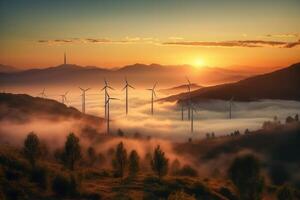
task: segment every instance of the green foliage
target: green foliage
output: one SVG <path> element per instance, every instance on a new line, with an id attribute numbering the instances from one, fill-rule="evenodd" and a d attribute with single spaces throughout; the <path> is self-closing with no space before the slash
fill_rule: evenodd
<path id="1" fill-rule="evenodd" d="M 165 155 L 165 154 L 161 149 L 159 145 L 158 145 L 154 151 L 153 157 L 151 161 L 151 166 L 153 171 L 158 175 L 159 179 L 160 179 L 167 174 L 168 170 L 168 160 Z"/>
<path id="2" fill-rule="evenodd" d="M 277 193 L 277 199 L 280 200 L 295 200 L 296 198 L 294 197 L 292 189 L 287 185 L 283 185 L 285 186 L 280 187 Z"/>
<path id="3" fill-rule="evenodd" d="M 71 133 L 67 136 L 67 138 L 64 149 L 63 155 L 63 159 L 65 166 L 71 170 L 74 170 L 74 167 L 77 161 L 81 159 L 81 148 L 79 143 L 79 139 L 75 134 Z"/>
<path id="4" fill-rule="evenodd" d="M 135 175 L 139 172 L 140 168 L 139 162 L 140 158 L 137 152 L 138 151 L 132 150 L 134 151 L 131 151 L 129 158 L 129 172 L 130 176 L 137 176 Z"/>
<path id="5" fill-rule="evenodd" d="M 239 191 L 241 200 L 260 200 L 262 195 L 264 182 L 263 179 L 260 174 L 260 165 L 259 160 L 252 155 L 244 155 L 246 156 L 237 157 L 233 162 L 229 169 L 228 173 L 230 178 L 234 184 L 235 184 Z"/>
<path id="6" fill-rule="evenodd" d="M 55 176 L 52 182 L 52 189 L 55 194 L 59 196 L 65 197 L 66 196 L 73 196 L 78 195 L 79 185 L 79 184 L 76 178 L 72 175 L 69 176 L 61 174 L 59 174 Z"/>
<path id="7" fill-rule="evenodd" d="M 179 191 L 174 192 L 169 195 L 167 200 L 196 200 L 195 197 L 192 196 L 184 192 L 184 191 L 181 190 Z"/>
<path id="8" fill-rule="evenodd" d="M 115 171 L 115 175 L 118 177 L 123 177 L 128 163 L 127 152 L 125 148 L 124 147 L 123 142 L 120 142 L 117 146 L 114 157 L 112 161 L 112 165 Z"/>
<path id="9" fill-rule="evenodd" d="M 37 135 L 32 132 L 28 134 L 24 142 L 23 152 L 25 157 L 30 163 L 32 166 L 33 168 L 36 162 L 36 161 L 40 155 L 40 143 Z"/>

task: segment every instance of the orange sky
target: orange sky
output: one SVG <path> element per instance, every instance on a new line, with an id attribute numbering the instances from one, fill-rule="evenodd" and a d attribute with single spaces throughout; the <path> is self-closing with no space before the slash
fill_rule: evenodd
<path id="1" fill-rule="evenodd" d="M 184 3 L 180 1 L 151 2 L 131 0 L 127 2 L 113 1 L 92 1 L 88 4 L 80 1 L 71 4 L 67 1 L 53 2 L 36 2 L 32 3 L 19 1 L 1 1 L 0 24 L 1 28 L 0 63 L 26 68 L 51 66 L 61 64 L 63 60 L 63 54 L 66 50 L 68 57 L 68 63 L 83 65 L 91 65 L 103 67 L 113 67 L 136 63 L 154 63 L 175 65 L 180 64 L 188 64 L 200 67 L 207 66 L 227 67 L 232 66 L 257 66 L 261 67 L 284 66 L 300 61 L 300 36 L 299 15 L 300 2 L 295 0 L 277 1 L 263 1 L 241 2 L 236 0 L 222 1 L 214 0 L 210 2 L 202 2 L 190 0 Z"/>

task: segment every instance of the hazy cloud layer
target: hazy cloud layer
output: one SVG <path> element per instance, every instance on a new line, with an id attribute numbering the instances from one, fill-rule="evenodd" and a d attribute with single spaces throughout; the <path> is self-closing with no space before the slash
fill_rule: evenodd
<path id="1" fill-rule="evenodd" d="M 300 40 L 299 40 L 295 42 L 272 41 L 264 40 L 238 40 L 234 41 L 220 41 L 216 42 L 196 41 L 187 41 L 165 42 L 161 44 L 165 45 L 169 45 L 190 46 L 212 47 L 246 47 L 250 48 L 259 47 L 268 47 L 287 48 L 292 48 L 297 46 L 300 45 Z"/>

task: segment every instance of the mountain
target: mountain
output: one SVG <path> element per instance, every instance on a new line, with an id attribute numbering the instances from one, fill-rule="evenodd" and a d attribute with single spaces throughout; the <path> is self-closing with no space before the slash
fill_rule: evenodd
<path id="1" fill-rule="evenodd" d="M 0 64 L 0 73 L 10 73 L 18 71 L 18 70 L 20 70 L 15 67 L 7 65 Z"/>
<path id="2" fill-rule="evenodd" d="M 194 102 L 202 100 L 213 99 L 230 100 L 233 96 L 236 101 L 250 101 L 262 99 L 274 99 L 291 100 L 295 100 L 300 101 L 300 63 L 297 63 L 290 66 L 273 72 L 251 77 L 237 82 L 227 84 L 223 84 L 204 88 L 191 92 L 190 97 Z M 187 93 L 181 93 L 181 94 L 170 96 L 161 100 L 168 101 L 185 101 L 189 96 Z"/>
<path id="3" fill-rule="evenodd" d="M 59 85 L 63 84 L 68 85 L 79 85 L 83 84 L 88 86 L 92 86 L 102 84 L 104 77 L 114 84 L 123 84 L 125 75 L 133 85 L 138 85 L 142 87 L 152 85 L 156 82 L 159 82 L 158 87 L 169 87 L 173 85 L 178 85 L 179 82 L 185 82 L 184 76 L 188 76 L 191 81 L 198 80 L 202 84 L 208 84 L 208 85 L 227 82 L 240 80 L 245 78 L 245 74 L 240 72 L 218 68 L 204 67 L 200 69 L 196 69 L 192 66 L 186 65 L 171 66 L 155 64 L 146 65 L 137 63 L 132 65 L 111 69 L 95 67 L 86 67 L 70 64 L 36 69 L 32 69 L 10 73 L 0 73 L 0 84 L 6 86 L 49 85 Z"/>
<path id="4" fill-rule="evenodd" d="M 165 89 L 162 89 L 158 91 L 165 94 L 174 94 L 179 93 L 186 92 L 188 88 L 188 84 L 184 84 L 184 85 L 177 86 Z M 193 83 L 190 85 L 191 89 L 192 90 L 194 90 L 199 89 L 204 87 L 202 86 L 201 86 L 195 83 Z"/>
<path id="5" fill-rule="evenodd" d="M 38 97 L 34 97 L 24 94 L 20 94 L 0 93 L 0 121 L 5 120 L 21 123 L 27 122 L 34 118 L 51 120 L 55 121 L 61 119 L 71 119 L 80 120 L 95 126 L 104 123 L 104 119 L 90 115 L 84 114 L 72 107 L 68 107 L 64 104 L 58 102 L 54 100 L 46 99 Z"/>

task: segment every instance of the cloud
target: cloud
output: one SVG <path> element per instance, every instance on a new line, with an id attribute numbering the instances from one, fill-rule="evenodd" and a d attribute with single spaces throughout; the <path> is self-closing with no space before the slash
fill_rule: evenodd
<path id="1" fill-rule="evenodd" d="M 298 33 L 289 33 L 285 34 L 267 34 L 262 36 L 265 37 L 270 37 L 285 38 L 296 38 L 300 37 L 300 34 Z"/>
<path id="2" fill-rule="evenodd" d="M 269 47 L 288 48 L 292 48 L 297 46 L 300 45 L 300 40 L 295 42 L 272 41 L 265 40 L 237 40 L 233 41 L 220 41 L 216 42 L 196 41 L 189 41 L 165 42 L 161 44 L 166 45 L 170 45 L 189 46 L 193 46 L 212 47 L 247 47 L 251 48 L 258 47 Z"/>
<path id="3" fill-rule="evenodd" d="M 171 40 L 183 40 L 185 38 L 174 36 L 172 36 L 167 39 Z"/>
<path id="4" fill-rule="evenodd" d="M 124 44 L 143 43 L 153 43 L 158 41 L 158 39 L 148 37 L 144 38 L 138 37 L 128 37 L 128 36 L 123 39 L 115 40 L 114 40 L 106 38 L 79 38 L 63 39 L 59 39 L 43 40 L 39 40 L 36 42 L 40 43 L 44 43 L 50 45 L 55 45 L 72 44 L 85 43 L 85 44 L 89 43 L 96 44 Z"/>

